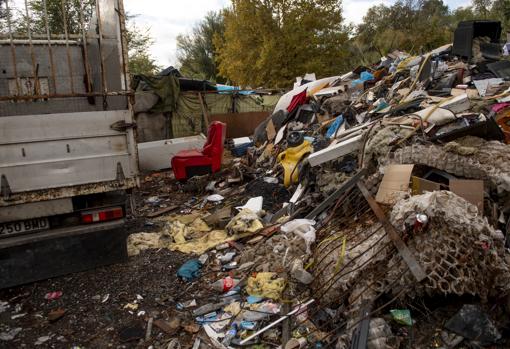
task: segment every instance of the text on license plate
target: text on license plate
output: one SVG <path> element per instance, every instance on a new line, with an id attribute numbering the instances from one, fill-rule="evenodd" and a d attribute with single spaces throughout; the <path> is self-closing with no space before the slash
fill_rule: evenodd
<path id="1" fill-rule="evenodd" d="M 6 223 L 0 223 L 0 235 L 19 233 L 41 230 L 49 229 L 49 222 L 47 218 L 36 218 L 38 219 L 33 219 L 21 221 Z"/>

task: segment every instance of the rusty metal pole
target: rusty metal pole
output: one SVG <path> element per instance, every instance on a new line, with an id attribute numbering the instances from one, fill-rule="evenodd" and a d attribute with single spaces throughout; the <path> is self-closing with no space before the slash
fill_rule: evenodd
<path id="1" fill-rule="evenodd" d="M 57 89 L 55 68 L 53 56 L 53 52 L 52 48 L 50 31 L 47 7 L 47 0 L 43 0 L 44 11 L 45 21 L 46 33 L 48 45 L 48 52 L 50 64 L 51 73 L 53 86 L 54 88 L 54 93 L 58 93 Z M 49 90 L 48 93 L 50 92 Z"/>
<path id="2" fill-rule="evenodd" d="M 85 25 L 83 13 L 84 9 L 83 2 L 83 0 L 80 0 L 80 26 L 82 37 L 83 46 L 84 64 L 86 78 L 87 86 L 87 91 L 85 92 L 92 92 L 91 75 L 89 60 L 88 56 L 87 37 L 85 29 Z"/>
<path id="3" fill-rule="evenodd" d="M 25 0 L 25 10 L 26 18 L 27 32 L 29 43 L 31 57 L 32 63 L 32 69 L 34 81 L 35 95 L 40 95 L 41 93 L 37 74 L 38 70 L 35 55 L 32 39 L 31 24 L 31 20 L 29 11 L 28 6 L 28 2 L 29 1 Z"/>
<path id="4" fill-rule="evenodd" d="M 69 72 L 70 83 L 71 93 L 73 94 L 75 93 L 74 86 L 73 70 L 71 57 L 69 43 L 69 36 L 66 10 L 65 7 L 65 0 L 61 0 L 61 3 L 63 18 L 64 25 L 63 26 L 66 45 L 66 50 L 67 60 Z"/>
<path id="5" fill-rule="evenodd" d="M 8 31 L 11 51 L 13 71 L 17 90 L 17 96 L 21 95 L 20 84 L 19 78 L 18 77 L 17 68 L 16 49 L 14 45 L 12 30 L 11 18 L 11 14 L 9 6 L 9 1 L 11 0 L 6 0 L 5 3 L 6 7 L 7 19 Z"/>

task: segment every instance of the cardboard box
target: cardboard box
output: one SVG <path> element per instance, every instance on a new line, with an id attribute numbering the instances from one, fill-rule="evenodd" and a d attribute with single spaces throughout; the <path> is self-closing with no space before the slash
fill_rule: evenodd
<path id="1" fill-rule="evenodd" d="M 385 173 L 376 196 L 376 201 L 383 204 L 394 204 L 400 193 L 407 193 L 409 190 L 409 185 L 414 165 L 390 165 L 385 168 Z"/>
<path id="2" fill-rule="evenodd" d="M 414 195 L 418 195 L 422 194 L 426 192 L 429 192 L 441 190 L 441 188 L 440 183 L 435 182 L 414 176 L 412 178 L 412 194 Z"/>
<path id="3" fill-rule="evenodd" d="M 449 181 L 450 191 L 451 191 L 477 207 L 479 211 L 480 215 L 483 215 L 484 193 L 484 182 L 481 180 L 463 180 L 458 179 Z"/>

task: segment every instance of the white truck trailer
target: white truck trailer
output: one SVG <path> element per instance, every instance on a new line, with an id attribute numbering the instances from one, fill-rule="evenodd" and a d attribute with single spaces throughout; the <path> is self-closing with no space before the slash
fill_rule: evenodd
<path id="1" fill-rule="evenodd" d="M 138 185 L 138 168 L 128 70 L 125 18 L 122 0 L 43 0 L 43 15 L 36 18 L 32 7 L 26 1 L 12 0 L 0 0 L 0 288 L 8 287 L 120 261 L 126 258 L 126 238 L 125 219 L 129 205 L 130 190 Z"/>

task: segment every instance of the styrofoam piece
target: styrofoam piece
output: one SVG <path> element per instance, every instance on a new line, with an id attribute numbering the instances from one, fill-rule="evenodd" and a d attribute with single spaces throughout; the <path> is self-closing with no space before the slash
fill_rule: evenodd
<path id="1" fill-rule="evenodd" d="M 235 147 L 245 144 L 250 143 L 252 142 L 250 138 L 248 137 L 239 137 L 241 138 L 236 138 L 232 140 L 234 144 L 234 148 Z"/>
<path id="2" fill-rule="evenodd" d="M 202 134 L 200 135 L 151 142 L 139 143 L 138 145 L 139 165 L 141 170 L 146 171 L 162 170 L 163 169 L 171 168 L 171 160 L 179 151 L 193 149 L 202 149 L 207 138 Z"/>
<path id="3" fill-rule="evenodd" d="M 287 124 L 280 128 L 276 136 L 274 143 L 276 145 L 283 139 L 285 131 L 287 127 Z"/>
<path id="4" fill-rule="evenodd" d="M 237 207 L 235 208 L 239 210 L 245 209 L 248 209 L 257 214 L 261 211 L 262 211 L 263 202 L 263 198 L 264 197 L 260 196 L 258 197 L 250 198 L 245 205 Z"/>
<path id="5" fill-rule="evenodd" d="M 361 144 L 362 138 L 362 134 L 353 138 L 344 141 L 337 144 L 332 145 L 327 148 L 311 154 L 308 158 L 308 161 L 312 167 L 317 166 L 325 162 L 333 160 L 359 150 Z"/>

